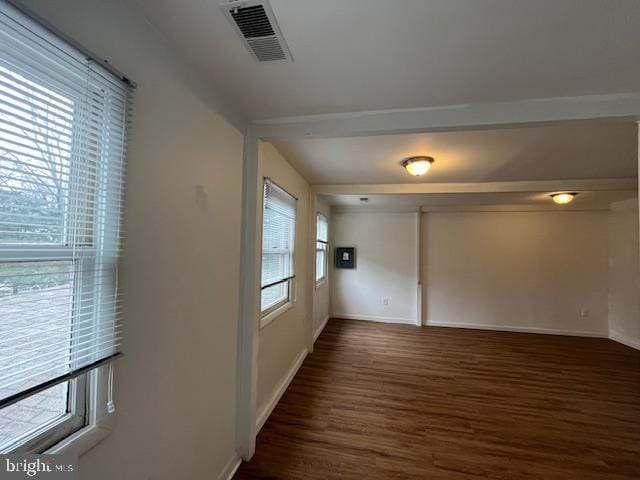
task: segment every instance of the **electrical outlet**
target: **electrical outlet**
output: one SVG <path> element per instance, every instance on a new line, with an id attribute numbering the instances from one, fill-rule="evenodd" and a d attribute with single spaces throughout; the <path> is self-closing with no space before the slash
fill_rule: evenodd
<path id="1" fill-rule="evenodd" d="M 389 298 L 383 298 L 383 304 L 384 306 L 388 306 L 389 304 Z"/>
<path id="2" fill-rule="evenodd" d="M 590 312 L 588 308 L 582 308 L 580 312 L 581 317 L 588 317 Z"/>

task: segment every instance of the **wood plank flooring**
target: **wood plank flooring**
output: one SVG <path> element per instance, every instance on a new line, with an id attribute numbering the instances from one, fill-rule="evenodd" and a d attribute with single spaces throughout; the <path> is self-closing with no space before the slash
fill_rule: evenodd
<path id="1" fill-rule="evenodd" d="M 494 479 L 593 480 L 640 479 L 640 352 L 605 339 L 599 339 L 370 323 L 346 320 L 331 320 L 260 434 L 254 459 L 240 467 L 235 479 L 367 479 Z"/>

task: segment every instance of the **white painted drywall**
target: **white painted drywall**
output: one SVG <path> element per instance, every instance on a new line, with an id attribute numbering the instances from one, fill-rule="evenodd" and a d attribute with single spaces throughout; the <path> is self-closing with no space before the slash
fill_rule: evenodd
<path id="1" fill-rule="evenodd" d="M 415 323 L 417 315 L 417 290 L 416 213 L 342 213 L 334 212 L 332 219 L 334 234 L 334 247 L 356 247 L 356 268 L 352 270 L 344 269 L 334 269 L 332 295 L 332 316 L 337 317 L 399 323 Z M 388 305 L 384 305 L 384 299 L 388 299 Z"/>
<path id="2" fill-rule="evenodd" d="M 305 179 L 288 163 L 270 143 L 262 142 L 260 146 L 259 165 L 260 176 L 268 177 L 291 194 L 298 198 L 296 221 L 294 306 L 259 330 L 258 371 L 258 385 L 257 394 L 258 414 L 270 406 L 279 387 L 298 357 L 306 348 L 307 330 L 311 326 L 307 323 L 305 294 L 308 268 L 312 265 L 313 258 L 308 253 L 309 186 Z M 262 211 L 262 188 L 260 188 L 259 197 L 258 219 L 261 227 Z"/>
<path id="3" fill-rule="evenodd" d="M 612 204 L 609 218 L 609 331 L 612 338 L 634 346 L 640 349 L 640 281 L 638 227 L 638 199 L 633 199 Z"/>
<path id="4" fill-rule="evenodd" d="M 126 240 L 120 275 L 124 302 L 124 357 L 116 363 L 115 386 L 117 416 L 114 432 L 80 459 L 80 471 L 82 480 L 155 480 L 216 478 L 235 455 L 236 355 L 239 271 L 242 145 L 242 133 L 222 117 L 209 83 L 202 82 L 136 11 L 135 2 L 91 0 L 31 0 L 29 6 L 82 44 L 104 57 L 138 83 L 128 165 L 125 205 Z M 201 184 L 207 197 L 196 203 L 196 187 Z"/>
<path id="5" fill-rule="evenodd" d="M 608 332 L 607 322 L 608 266 L 607 229 L 608 211 L 586 212 L 505 212 L 433 213 L 423 214 L 423 279 L 426 285 L 423 298 L 423 321 L 430 324 L 484 328 L 527 330 L 551 333 L 563 333 L 607 336 Z"/>
<path id="6" fill-rule="evenodd" d="M 315 286 L 314 294 L 313 313 L 313 327 L 314 337 L 318 334 L 320 329 L 330 314 L 330 294 L 333 271 L 332 266 L 333 255 L 332 257 L 333 244 L 331 240 L 333 236 L 333 230 L 330 207 L 324 199 L 316 198 L 316 213 L 321 213 L 327 218 L 329 225 L 329 239 L 327 267 L 327 272 L 325 281 L 320 284 Z"/>

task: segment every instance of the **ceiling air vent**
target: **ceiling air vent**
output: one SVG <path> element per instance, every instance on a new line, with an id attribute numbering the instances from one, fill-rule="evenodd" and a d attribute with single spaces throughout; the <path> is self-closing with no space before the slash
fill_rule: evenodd
<path id="1" fill-rule="evenodd" d="M 293 59 L 276 20 L 268 0 L 231 0 L 223 2 L 220 6 L 236 31 L 241 37 L 254 58 L 259 62 L 287 61 L 292 63 Z"/>

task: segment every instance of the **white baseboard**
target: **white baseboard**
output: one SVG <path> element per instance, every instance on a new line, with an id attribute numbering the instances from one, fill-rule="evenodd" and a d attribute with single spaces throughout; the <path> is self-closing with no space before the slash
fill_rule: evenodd
<path id="1" fill-rule="evenodd" d="M 231 480 L 235 474 L 239 467 L 241 463 L 241 458 L 236 454 L 229 460 L 220 474 L 218 475 L 217 480 Z"/>
<path id="2" fill-rule="evenodd" d="M 631 338 L 624 335 L 618 332 L 610 331 L 609 336 L 610 339 L 627 346 L 635 349 L 640 351 L 640 340 Z"/>
<path id="3" fill-rule="evenodd" d="M 416 318 L 391 317 L 387 317 L 367 315 L 363 315 L 343 314 L 337 313 L 331 315 L 332 318 L 354 320 L 368 321 L 375 322 L 386 323 L 407 324 L 416 325 Z"/>
<path id="4" fill-rule="evenodd" d="M 447 322 L 427 321 L 426 325 L 431 326 L 457 328 L 500 331 L 541 334 L 585 337 L 608 338 L 608 334 L 605 332 L 584 331 L 564 330 L 532 327 L 516 326 L 509 326 L 482 324 L 454 323 Z"/>
<path id="5" fill-rule="evenodd" d="M 308 350 L 306 348 L 300 352 L 291 365 L 287 372 L 273 391 L 267 403 L 263 406 L 259 410 L 256 422 L 256 433 L 259 432 L 276 406 L 282 396 L 293 379 L 308 354 Z"/>
<path id="6" fill-rule="evenodd" d="M 320 335 L 324 329 L 328 321 L 331 316 L 327 315 L 323 320 L 321 324 L 318 328 L 314 334 L 313 339 L 314 343 Z"/>

